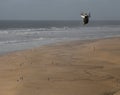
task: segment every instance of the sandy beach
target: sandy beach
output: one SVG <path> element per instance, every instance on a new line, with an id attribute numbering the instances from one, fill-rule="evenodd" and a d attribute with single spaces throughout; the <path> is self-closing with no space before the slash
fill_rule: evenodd
<path id="1" fill-rule="evenodd" d="M 59 43 L 43 46 L 29 50 L 22 51 L 16 52 L 1 56 L 0 59 L 0 95 L 120 95 L 120 39 L 119 37 L 117 38 L 113 38 L 96 40 L 82 41 L 73 41 L 65 43 Z"/>

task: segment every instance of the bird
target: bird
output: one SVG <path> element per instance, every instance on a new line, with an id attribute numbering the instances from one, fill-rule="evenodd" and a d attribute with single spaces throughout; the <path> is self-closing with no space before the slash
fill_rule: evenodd
<path id="1" fill-rule="evenodd" d="M 81 13 L 81 17 L 83 18 L 83 22 L 84 26 L 86 24 L 88 24 L 90 16 L 90 13 Z"/>

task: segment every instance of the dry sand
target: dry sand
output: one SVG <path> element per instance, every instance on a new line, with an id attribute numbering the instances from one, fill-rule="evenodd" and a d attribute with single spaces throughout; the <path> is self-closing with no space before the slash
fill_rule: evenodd
<path id="1" fill-rule="evenodd" d="M 0 95 L 120 95 L 120 38 L 111 38 L 109 39 L 94 40 L 88 41 L 74 41 L 67 43 L 61 43 L 53 45 L 43 46 L 39 48 L 13 53 L 3 56 L 0 57 Z"/>

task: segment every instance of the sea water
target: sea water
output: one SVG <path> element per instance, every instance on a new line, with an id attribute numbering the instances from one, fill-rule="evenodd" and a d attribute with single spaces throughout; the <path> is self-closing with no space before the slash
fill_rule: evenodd
<path id="1" fill-rule="evenodd" d="M 90 21 L 88 25 L 83 25 L 81 21 L 0 21 L 0 54 L 3 54 L 15 51 L 20 50 L 28 49 L 36 47 L 43 45 L 59 42 L 65 41 L 78 40 L 83 40 L 96 39 L 112 37 L 120 37 L 120 21 Z"/>

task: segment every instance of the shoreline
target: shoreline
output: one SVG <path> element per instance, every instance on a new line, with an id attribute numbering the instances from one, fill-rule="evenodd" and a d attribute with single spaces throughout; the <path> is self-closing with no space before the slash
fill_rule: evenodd
<path id="1" fill-rule="evenodd" d="M 89 42 L 90 44 L 90 42 L 102 40 L 107 39 L 111 39 L 120 38 L 119 36 L 117 37 L 111 37 L 99 38 L 95 39 L 97 38 L 93 39 L 84 39 L 72 40 L 68 41 L 70 40 L 64 41 L 60 41 L 46 44 L 34 47 L 23 49 L 18 50 L 14 50 L 7 52 L 2 53 L 1 52 L 0 57 L 5 56 L 11 54 L 13 54 L 17 52 L 22 52 L 30 50 L 37 49 L 42 47 L 46 47 L 47 45 L 47 47 L 52 46 L 64 44 L 74 43 L 75 41 L 75 43 L 78 42 L 84 43 L 85 42 Z"/>
<path id="2" fill-rule="evenodd" d="M 120 37 L 114 37 L 110 38 L 106 38 L 93 40 L 80 40 L 67 42 L 63 42 L 55 43 L 30 49 L 17 51 L 7 54 L 0 56 L 0 83 L 1 85 L 0 90 L 0 94 L 3 95 L 57 95 L 115 95 L 119 94 L 120 90 L 120 73 L 119 75 L 120 69 Z"/>

